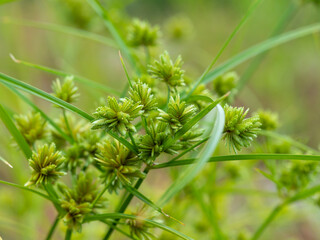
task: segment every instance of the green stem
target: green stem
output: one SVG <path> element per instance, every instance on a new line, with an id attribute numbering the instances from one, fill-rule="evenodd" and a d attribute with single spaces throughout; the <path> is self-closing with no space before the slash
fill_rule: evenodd
<path id="1" fill-rule="evenodd" d="M 75 141 L 73 137 L 72 131 L 71 129 L 67 118 L 65 109 L 63 108 L 62 110 L 65 123 L 68 131 L 69 135 L 71 138 L 74 144 Z"/>
<path id="2" fill-rule="evenodd" d="M 117 213 L 124 213 L 131 201 L 133 197 L 133 194 L 130 193 L 126 198 L 118 209 Z M 114 230 L 115 229 L 111 226 L 103 239 L 104 240 L 108 240 L 111 236 Z M 142 183 L 144 179 L 142 179 L 140 178 L 136 183 L 134 187 L 137 191 L 138 190 Z M 115 222 L 113 224 L 114 227 L 116 227 L 120 219 L 115 219 Z M 149 169 L 147 166 L 144 171 L 145 174 L 147 175 L 149 171 Z"/>
<path id="3" fill-rule="evenodd" d="M 68 228 L 66 231 L 65 238 L 65 240 L 71 240 L 72 234 L 72 229 Z"/>
<path id="4" fill-rule="evenodd" d="M 150 51 L 148 46 L 145 46 L 144 49 L 145 49 L 146 61 L 146 66 L 147 68 L 150 63 Z"/>
<path id="5" fill-rule="evenodd" d="M 103 195 L 105 192 L 110 186 L 116 177 L 116 174 L 109 183 L 110 184 L 106 184 L 104 188 L 96 198 L 93 202 L 91 208 L 93 209 L 96 204 Z"/>
<path id="6" fill-rule="evenodd" d="M 132 143 L 133 147 L 134 146 L 137 150 L 138 148 L 134 139 L 131 131 L 129 131 L 128 134 Z"/>
<path id="7" fill-rule="evenodd" d="M 50 229 L 46 238 L 46 240 L 50 240 L 53 235 L 54 232 L 59 222 L 60 218 L 60 217 L 58 214 Z"/>

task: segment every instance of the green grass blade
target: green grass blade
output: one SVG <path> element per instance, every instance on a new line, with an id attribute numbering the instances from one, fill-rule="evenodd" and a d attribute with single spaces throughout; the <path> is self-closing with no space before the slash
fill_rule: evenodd
<path id="1" fill-rule="evenodd" d="M 114 48 L 118 47 L 117 46 L 113 40 L 101 35 L 86 31 L 71 27 L 55 24 L 52 23 L 42 22 L 33 21 L 25 19 L 13 19 L 6 17 L 4 17 L 1 22 L 5 24 L 11 24 L 30 27 L 35 28 L 52 31 L 61 33 L 66 34 L 77 37 L 97 42 L 104 45 Z"/>
<path id="2" fill-rule="evenodd" d="M 115 133 L 111 131 L 108 131 L 108 134 L 117 140 L 124 145 L 131 151 L 137 154 L 138 154 L 139 151 L 138 151 L 137 147 L 136 147 L 129 142 L 125 139 L 121 137 Z"/>
<path id="3" fill-rule="evenodd" d="M 16 79 L 2 73 L 0 73 L 0 82 L 11 85 L 12 86 L 19 89 L 37 96 L 46 100 L 62 107 L 77 114 L 86 119 L 90 121 L 92 121 L 94 118 L 85 112 L 71 104 L 68 103 L 62 100 L 51 95 L 50 94 L 39 89 L 26 83 L 20 81 Z"/>
<path id="4" fill-rule="evenodd" d="M 218 53 L 210 64 L 201 76 L 197 81 L 191 90 L 188 94 L 187 97 L 191 97 L 190 96 L 201 82 L 202 82 L 205 77 L 212 68 L 224 51 L 234 37 L 245 23 L 249 17 L 254 11 L 261 2 L 263 0 L 256 0 L 250 7 L 246 13 L 233 31 L 227 39 L 221 48 Z"/>
<path id="5" fill-rule="evenodd" d="M 238 154 L 240 155 L 235 155 L 217 156 L 211 157 L 208 162 L 222 162 L 231 161 L 252 160 L 295 160 L 316 161 L 320 161 L 320 155 L 309 155 L 289 154 Z M 152 169 L 157 169 L 171 167 L 179 166 L 183 166 L 196 163 L 196 159 L 184 159 L 186 160 L 181 160 L 172 162 L 170 161 L 166 163 L 158 164 L 151 167 L 149 168 Z"/>
<path id="6" fill-rule="evenodd" d="M 0 117 L 10 133 L 15 140 L 18 145 L 26 157 L 26 159 L 29 159 L 31 157 L 32 153 L 30 147 L 21 133 L 17 128 L 12 120 L 6 111 L 0 103 Z"/>
<path id="7" fill-rule="evenodd" d="M 130 193 L 139 199 L 143 202 L 151 207 L 155 210 L 167 217 L 168 217 L 168 215 L 164 213 L 162 209 L 154 203 L 148 198 L 141 193 L 136 189 L 129 185 L 124 185 L 125 189 Z"/>
<path id="8" fill-rule="evenodd" d="M 176 142 L 179 139 L 195 125 L 202 119 L 214 108 L 229 95 L 227 94 L 223 96 L 215 101 L 214 101 L 204 109 L 193 117 L 190 121 L 183 126 L 179 131 L 177 131 L 174 137 L 175 138 L 169 138 L 165 141 L 164 145 L 164 149 L 166 149 Z"/>
<path id="9" fill-rule="evenodd" d="M 285 43 L 311 34 L 320 31 L 320 24 L 315 24 L 308 26 L 297 29 L 269 39 L 246 50 L 238 54 L 217 67 L 216 69 L 208 73 L 206 77 L 200 82 L 196 84 L 197 86 L 202 83 L 208 83 L 210 82 L 222 74 L 232 69 L 242 63 L 266 51 Z"/>
<path id="10" fill-rule="evenodd" d="M 32 107 L 35 111 L 40 113 L 41 115 L 54 129 L 61 134 L 61 136 L 71 143 L 74 142 L 58 125 L 49 117 L 40 109 L 30 100 L 25 96 L 19 92 L 19 91 L 8 85 L 7 85 L 10 90 L 14 92 L 14 93 L 26 103 Z"/>
<path id="11" fill-rule="evenodd" d="M 87 86 L 109 93 L 113 94 L 117 96 L 120 96 L 120 92 L 116 90 L 99 83 L 98 83 L 86 78 L 72 74 L 62 71 L 44 66 L 17 59 L 11 54 L 10 55 L 10 56 L 14 62 L 30 67 L 41 70 L 48 73 L 63 77 L 66 77 L 72 75 L 74 78 L 74 80 L 86 85 Z"/>
<path id="12" fill-rule="evenodd" d="M 104 23 L 108 29 L 118 45 L 121 51 L 129 61 L 131 65 L 138 74 L 140 72 L 137 68 L 135 61 L 132 56 L 128 47 L 109 18 L 107 11 L 104 8 L 98 0 L 87 0 L 87 1 L 100 17 L 103 19 Z"/>
<path id="13" fill-rule="evenodd" d="M 0 180 L 0 183 L 3 184 L 14 187 L 24 190 L 34 193 L 40 196 L 49 200 L 50 200 L 49 196 L 46 195 L 36 190 L 20 185 L 12 183 L 6 181 Z"/>
<path id="14" fill-rule="evenodd" d="M 195 161 L 195 166 L 191 166 L 187 168 L 184 172 L 182 172 L 179 176 L 172 184 L 161 197 L 158 205 L 162 206 L 168 202 L 172 198 L 190 182 L 203 168 L 209 160 L 216 148 L 219 142 L 223 132 L 225 119 L 224 112 L 221 106 L 219 104 L 214 112 L 215 116 L 213 123 L 214 125 L 211 131 L 210 138 L 206 144 L 206 145 L 199 155 L 196 162 Z M 175 161 L 172 163 L 179 162 L 180 161 Z"/>
<path id="15" fill-rule="evenodd" d="M 83 220 L 86 222 L 108 219 L 138 219 L 147 223 L 153 226 L 161 229 L 168 232 L 173 234 L 178 237 L 182 239 L 188 240 L 192 240 L 193 239 L 189 237 L 182 233 L 163 224 L 152 220 L 139 218 L 136 216 L 127 214 L 119 213 L 107 213 L 105 214 L 99 214 L 88 216 Z"/>

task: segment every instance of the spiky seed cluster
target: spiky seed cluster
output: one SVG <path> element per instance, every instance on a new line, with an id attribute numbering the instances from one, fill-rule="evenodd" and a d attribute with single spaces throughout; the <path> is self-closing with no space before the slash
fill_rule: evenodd
<path id="1" fill-rule="evenodd" d="M 139 178 L 144 178 L 144 174 L 140 171 L 141 164 L 140 160 L 136 154 L 132 152 L 116 140 L 106 140 L 101 144 L 99 146 L 99 152 L 96 156 L 95 160 L 101 165 L 104 171 L 102 176 L 106 185 L 110 185 L 109 192 L 117 191 L 122 189 L 124 184 L 131 184 L 134 179 Z"/>
<path id="2" fill-rule="evenodd" d="M 27 183 L 25 184 L 26 186 L 44 184 L 52 183 L 53 182 L 65 174 L 62 170 L 65 158 L 62 156 L 61 152 L 57 151 L 54 142 L 50 146 L 46 144 L 38 148 L 36 152 L 34 151 L 30 160 L 29 159 L 29 164 L 32 170 L 31 177 Z"/>
<path id="3" fill-rule="evenodd" d="M 91 205 L 98 195 L 99 191 L 98 182 L 94 180 L 92 174 L 80 172 L 75 187 L 72 189 L 64 185 L 58 185 L 59 190 L 63 195 L 63 200 L 61 200 L 61 207 L 65 210 L 65 214 L 63 219 L 65 223 L 69 228 L 73 228 L 77 230 L 77 231 L 81 231 L 81 225 L 86 214 L 92 212 L 93 210 Z M 102 197 L 97 201 L 93 209 L 104 207 L 106 199 Z"/>
<path id="4" fill-rule="evenodd" d="M 136 118 L 141 115 L 143 106 L 139 102 L 135 102 L 128 98 L 122 98 L 118 103 L 115 97 L 108 97 L 107 106 L 102 106 L 97 108 L 95 114 L 94 112 L 95 119 L 92 124 L 93 124 L 93 129 L 105 128 L 108 131 L 112 130 L 117 132 L 123 135 L 125 135 L 127 131 L 135 132 L 137 130 L 131 122 Z"/>
<path id="5" fill-rule="evenodd" d="M 135 83 L 134 83 L 129 92 L 129 97 L 134 101 L 132 102 L 140 103 L 141 106 L 142 104 L 142 110 L 144 113 L 145 114 L 153 110 L 156 110 L 157 108 L 157 102 L 154 97 L 152 93 L 152 89 L 146 84 L 139 81 Z"/>
<path id="6" fill-rule="evenodd" d="M 174 132 L 178 130 L 189 121 L 194 116 L 196 112 L 196 108 L 192 105 L 188 105 L 185 101 L 181 101 L 179 96 L 178 94 L 175 98 L 171 97 L 168 105 L 168 109 L 166 112 L 162 110 L 159 109 L 160 113 L 159 117 L 158 118 L 159 120 L 167 123 L 173 131 Z"/>
<path id="7" fill-rule="evenodd" d="M 148 71 L 150 75 L 154 78 L 164 82 L 169 85 L 169 86 L 174 88 L 185 85 L 184 78 L 183 80 L 184 71 L 180 69 L 183 63 L 181 57 L 179 55 L 174 64 L 170 57 L 168 52 L 166 50 L 161 56 L 160 54 L 160 59 L 155 61 L 154 64 L 149 66 L 149 70 Z"/>
<path id="8" fill-rule="evenodd" d="M 237 81 L 238 83 L 239 78 L 238 74 L 235 72 L 229 72 L 225 74 L 220 76 L 213 81 L 213 87 L 214 91 L 219 95 L 217 96 L 222 96 L 224 95 L 236 87 Z"/>
<path id="9" fill-rule="evenodd" d="M 163 152 L 170 154 L 174 154 L 177 153 L 177 150 L 181 149 L 179 145 L 170 146 L 170 147 L 166 149 L 164 148 L 164 144 L 170 134 L 168 130 L 169 125 L 166 123 L 153 121 L 148 123 L 147 131 L 148 133 L 140 138 L 139 141 L 139 155 L 140 159 L 149 165 L 151 165 L 158 156 Z"/>
<path id="10" fill-rule="evenodd" d="M 188 18 L 184 16 L 175 16 L 171 18 L 166 22 L 165 28 L 167 35 L 172 39 L 176 40 L 180 40 L 184 39 L 188 37 L 192 34 L 193 29 L 193 25 L 189 18 Z"/>
<path id="11" fill-rule="evenodd" d="M 203 135 L 204 131 L 203 129 L 199 129 L 198 127 L 193 127 L 192 129 L 183 135 L 179 141 L 179 143 L 181 147 L 181 149 L 185 149 L 189 147 L 202 139 L 200 137 Z"/>
<path id="12" fill-rule="evenodd" d="M 128 37 L 127 37 L 129 45 L 135 47 L 144 46 L 148 47 L 149 46 L 155 46 L 157 43 L 158 38 L 160 34 L 158 26 L 152 27 L 148 22 L 139 20 L 134 18 L 133 22 L 129 28 L 128 35 Z"/>
<path id="13" fill-rule="evenodd" d="M 279 124 L 278 116 L 277 114 L 270 111 L 259 110 L 256 114 L 258 115 L 261 123 L 261 127 L 260 128 L 264 130 L 274 130 L 278 128 Z"/>
<path id="14" fill-rule="evenodd" d="M 75 101 L 79 95 L 77 92 L 78 90 L 74 83 L 74 77 L 72 76 L 66 76 L 68 77 L 64 78 L 63 82 L 61 83 L 60 79 L 58 79 L 52 84 L 53 94 L 56 97 L 66 102 L 71 103 Z"/>
<path id="15" fill-rule="evenodd" d="M 29 113 L 26 115 L 19 115 L 15 116 L 16 123 L 19 130 L 22 134 L 30 146 L 32 145 L 38 140 L 44 139 L 47 136 L 48 132 L 46 126 L 46 121 L 41 117 L 40 113 Z"/>
<path id="16" fill-rule="evenodd" d="M 237 108 L 239 107 L 233 107 L 225 105 L 224 109 L 225 113 L 225 122 L 223 139 L 225 139 L 227 144 L 235 151 L 240 151 L 242 147 L 249 147 L 254 138 L 257 136 L 257 133 L 260 129 L 261 124 L 258 116 L 254 116 L 249 118 L 245 118 L 249 110 L 244 111 L 243 107 Z"/>

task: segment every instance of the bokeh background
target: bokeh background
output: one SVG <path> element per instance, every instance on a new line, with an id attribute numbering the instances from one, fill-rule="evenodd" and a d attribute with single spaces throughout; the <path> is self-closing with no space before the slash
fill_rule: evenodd
<path id="1" fill-rule="evenodd" d="M 111 37 L 101 20 L 84 0 L 21 0 L 5 4 L 0 6 L 0 71 L 49 92 L 51 83 L 55 76 L 13 62 L 9 55 L 13 54 L 16 58 L 77 74 L 118 89 L 122 89 L 126 82 L 117 49 L 98 43 L 66 34 L 28 26 L 32 20 L 69 26 Z M 253 111 L 263 108 L 277 112 L 281 123 L 279 131 L 313 147 L 318 148 L 320 141 L 320 34 L 314 34 L 277 47 L 270 51 L 252 77 L 236 98 L 235 105 L 248 107 Z M 208 65 L 251 4 L 251 0 L 110 0 L 104 1 L 110 10 L 112 19 L 125 37 L 128 22 L 133 18 L 138 18 L 159 26 L 162 33 L 159 46 L 150 50 L 155 57 L 166 48 L 173 57 L 181 54 L 188 79 L 197 79 Z M 50 205 L 32 194 L 6 187 L 0 185 L 0 235 L 4 239 L 43 239 L 54 217 L 54 210 Z M 216 65 L 245 49 L 268 38 L 289 8 L 296 8 L 293 18 L 286 26 L 285 31 L 294 29 L 320 21 L 320 8 L 312 4 L 300 5 L 298 1 L 288 0 L 269 0 L 263 2 L 232 41 Z M 255 219 L 263 219 L 270 209 L 263 200 L 272 196 L 252 196 L 217 196 L 219 207 L 229 216 L 220 220 L 224 229 L 230 229 L 230 240 L 240 231 L 259 224 Z M 289 211 L 284 214 L 261 239 L 295 239 L 314 240 L 319 239 L 320 210 L 314 206 L 302 205 L 299 211 Z M 14 168 L 10 169 L 1 164 L 0 171 L 1 179 L 23 184 L 29 177 L 27 164 L 15 147 L 11 138 L 2 123 L 0 129 L 0 155 L 11 162 Z M 171 207 L 176 207 L 178 219 L 183 219 L 188 227 L 173 226 L 190 235 L 198 234 L 196 239 L 213 239 L 211 231 L 201 216 L 197 204 L 186 203 L 175 206 L 173 202 Z M 81 99 L 75 104 L 88 112 L 93 112 L 101 97 L 107 97 L 103 92 L 90 90 L 84 85 L 79 84 Z M 0 100 L 6 108 L 16 113 L 26 113 L 31 109 L 4 87 L 0 85 Z M 159 171 L 145 186 L 143 191 L 147 193 L 157 185 L 160 193 L 154 192 L 154 200 L 169 183 L 161 180 L 166 173 Z M 97 223 L 93 228 L 85 227 L 82 234 L 74 235 L 75 239 L 96 239 L 92 237 L 104 232 L 104 228 Z M 35 97 L 30 96 L 38 106 L 51 116 L 57 111 L 48 103 Z M 247 163 L 243 176 L 237 184 L 243 187 L 244 179 L 249 179 L 255 167 Z M 249 61 L 234 69 L 240 76 L 250 64 Z M 205 179 L 199 179 L 204 185 L 208 184 Z M 63 238 L 57 233 L 56 239 Z M 161 239 L 171 239 L 168 235 Z M 182 194 L 180 198 L 188 198 Z"/>

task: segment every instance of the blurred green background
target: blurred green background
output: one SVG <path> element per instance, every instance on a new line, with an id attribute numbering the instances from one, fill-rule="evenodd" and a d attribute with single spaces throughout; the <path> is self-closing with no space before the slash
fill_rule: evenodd
<path id="1" fill-rule="evenodd" d="M 100 18 L 95 15 L 86 1 L 66 0 L 22 0 L 0 5 L 0 71 L 50 92 L 51 83 L 55 76 L 13 62 L 9 56 L 11 52 L 16 58 L 47 66 L 80 75 L 120 90 L 124 87 L 126 80 L 118 54 L 118 50 L 98 43 L 61 33 L 25 26 L 28 20 L 52 23 L 69 26 L 111 37 Z M 320 34 L 315 34 L 288 43 L 271 50 L 248 83 L 236 98 L 235 105 L 248 107 L 253 111 L 263 108 L 278 112 L 281 123 L 280 131 L 315 148 L 319 147 L 320 139 Z M 184 68 L 188 77 L 195 80 L 205 69 L 251 4 L 251 0 L 118 0 L 105 1 L 109 9 L 114 23 L 122 29 L 122 33 L 125 37 L 128 22 L 133 18 L 138 18 L 160 26 L 162 34 L 159 47 L 152 49 L 152 53 L 155 57 L 166 48 L 175 58 L 180 53 L 184 61 Z M 51 206 L 32 194 L 6 187 L 0 185 L 0 235 L 4 239 L 43 239 L 55 214 Z M 245 49 L 268 38 L 289 8 L 297 8 L 293 18 L 286 27 L 286 31 L 320 21 L 320 8 L 312 4 L 300 6 L 298 1 L 288 0 L 269 0 L 262 3 L 233 40 L 219 60 L 218 64 Z M 317 227 L 320 221 L 318 209 L 310 207 L 301 213 L 291 212 L 280 218 L 281 225 L 276 226 L 272 238 L 266 234 L 261 239 L 296 239 L 317 240 L 320 233 Z M 17 152 L 12 140 L 3 124 L 0 124 L 0 155 L 10 161 L 14 167 L 12 170 L 1 164 L 0 173 L 1 179 L 23 184 L 28 179 L 28 165 L 22 158 L 22 154 Z M 265 209 L 262 196 L 250 198 L 249 211 L 242 211 L 242 197 L 222 201 L 234 201 L 235 207 L 241 212 L 222 222 L 226 228 L 241 229 L 250 222 L 255 226 L 255 217 L 264 216 L 269 209 Z M 103 92 L 89 90 L 85 85 L 79 84 L 81 99 L 75 104 L 88 112 L 93 112 L 101 97 L 107 97 Z M 27 113 L 30 108 L 4 87 L 0 85 L 0 101 L 8 108 L 17 113 Z M 197 223 L 190 229 L 180 228 L 187 234 L 199 233 L 199 239 L 211 239 L 200 218 Z M 51 116 L 56 110 L 48 103 L 35 97 L 30 97 L 42 109 Z M 105 228 L 84 228 L 83 239 L 95 239 L 88 237 L 103 233 Z M 161 180 L 161 170 L 144 190 L 152 190 L 152 184 L 159 184 Z M 250 65 L 249 61 L 234 69 L 240 75 Z M 299 219 L 295 228 L 285 222 L 286 218 Z M 183 32 L 181 39 L 177 39 L 174 30 Z M 197 213 L 192 210 L 187 213 L 189 217 Z M 184 28 L 179 30 L 179 21 L 184 24 Z M 172 239 L 165 235 L 162 239 Z M 177 23 L 177 29 L 172 27 Z"/>

